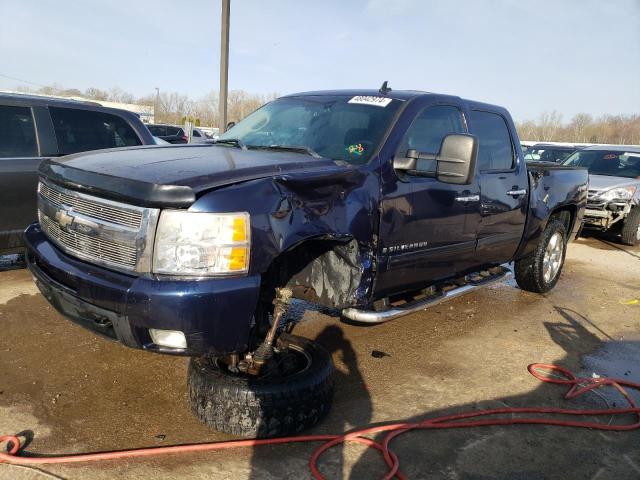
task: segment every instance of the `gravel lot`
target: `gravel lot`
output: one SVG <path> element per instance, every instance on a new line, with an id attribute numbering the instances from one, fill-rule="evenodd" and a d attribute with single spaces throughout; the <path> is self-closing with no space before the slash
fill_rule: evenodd
<path id="1" fill-rule="evenodd" d="M 562 277 L 555 290 L 544 296 L 521 291 L 510 281 L 389 323 L 371 327 L 349 326 L 320 312 L 295 310 L 291 314 L 303 318 L 295 333 L 319 339 L 332 352 L 337 369 L 337 392 L 332 413 L 314 432 L 336 433 L 368 424 L 421 419 L 445 413 L 503 406 L 567 406 L 562 388 L 541 384 L 527 373 L 526 366 L 533 362 L 555 363 L 581 373 L 617 376 L 640 382 L 640 300 L 640 259 L 640 249 L 592 237 L 571 244 Z M 29 441 L 27 449 L 30 454 L 57 454 L 223 440 L 232 438 L 211 431 L 196 421 L 186 408 L 185 387 L 186 360 L 134 351 L 99 338 L 61 318 L 35 289 L 28 272 L 5 258 L 0 275 L 0 434 L 22 433 Z M 608 433 L 519 426 L 440 432 L 412 432 L 396 440 L 392 448 L 399 455 L 403 472 L 411 478 L 450 479 L 619 479 L 640 477 L 640 433 Z M 307 464 L 313 445 L 295 445 L 73 466 L 46 466 L 42 469 L 66 479 L 150 478 L 235 479 L 309 478 Z M 381 459 L 359 446 L 348 446 L 323 456 L 322 468 L 329 478 L 379 478 L 385 470 Z M 40 479 L 39 473 L 0 464 L 0 479 Z M 600 408 L 621 402 L 611 394 L 603 396 L 588 395 L 575 404 Z M 374 349 L 385 354 L 372 356 Z"/>

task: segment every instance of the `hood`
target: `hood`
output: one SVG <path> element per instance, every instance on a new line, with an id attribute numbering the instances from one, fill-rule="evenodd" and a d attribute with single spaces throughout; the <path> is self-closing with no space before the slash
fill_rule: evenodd
<path id="1" fill-rule="evenodd" d="M 629 186 L 629 185 L 640 186 L 640 180 L 624 177 L 609 176 L 593 174 L 589 176 L 589 190 L 601 192 L 614 188 Z"/>
<path id="2" fill-rule="evenodd" d="M 211 145 L 196 145 L 192 146 L 156 146 L 106 150 L 76 154 L 56 159 L 45 160 L 40 167 L 40 174 L 56 183 L 96 195 L 146 206 L 185 208 L 192 204 L 199 193 L 222 186 L 272 176 L 296 172 L 326 172 L 348 168 L 328 159 L 318 159 L 302 153 L 255 150 L 242 150 L 234 147 Z"/>

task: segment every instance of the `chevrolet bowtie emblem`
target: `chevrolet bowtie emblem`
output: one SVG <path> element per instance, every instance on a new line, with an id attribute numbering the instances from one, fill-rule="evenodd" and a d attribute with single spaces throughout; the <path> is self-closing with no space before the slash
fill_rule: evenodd
<path id="1" fill-rule="evenodd" d="M 65 230 L 72 224 L 74 220 L 74 216 L 67 214 L 66 211 L 62 210 L 58 210 L 55 214 L 56 221 L 57 221 L 61 228 L 65 229 Z"/>

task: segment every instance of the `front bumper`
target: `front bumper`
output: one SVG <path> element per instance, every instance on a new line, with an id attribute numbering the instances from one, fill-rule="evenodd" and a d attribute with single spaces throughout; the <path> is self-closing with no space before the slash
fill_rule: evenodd
<path id="1" fill-rule="evenodd" d="M 118 341 L 128 346 L 157 352 L 192 356 L 207 353 L 225 353 L 246 351 L 250 327 L 258 299 L 260 284 L 260 276 L 195 280 L 174 280 L 153 276 L 137 277 L 115 272 L 68 256 L 48 241 L 37 223 L 25 230 L 26 256 L 27 265 L 41 292 L 58 311 L 71 320 L 97 333 Z M 149 328 L 183 331 L 187 340 L 187 349 L 173 349 L 153 344 L 148 332 Z"/>
<path id="2" fill-rule="evenodd" d="M 589 204 L 586 209 L 584 216 L 584 226 L 587 228 L 592 228 L 604 230 L 608 230 L 615 224 L 625 219 L 631 210 L 631 204 L 619 204 L 613 202 L 607 205 L 599 205 L 598 208 L 589 208 Z"/>

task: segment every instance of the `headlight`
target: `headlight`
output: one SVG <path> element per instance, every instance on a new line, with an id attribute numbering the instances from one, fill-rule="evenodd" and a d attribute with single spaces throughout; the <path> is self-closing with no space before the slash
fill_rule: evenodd
<path id="1" fill-rule="evenodd" d="M 153 268 L 154 273 L 180 275 L 203 276 L 239 274 L 248 273 L 250 244 L 250 218 L 248 213 L 207 213 L 166 210 L 161 212 L 156 235 L 154 251 Z"/>
<path id="2" fill-rule="evenodd" d="M 636 186 L 628 186 L 626 187 L 614 188 L 606 191 L 598 196 L 603 200 L 609 201 L 618 200 L 630 200 L 634 195 L 636 190 Z"/>

